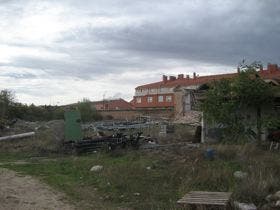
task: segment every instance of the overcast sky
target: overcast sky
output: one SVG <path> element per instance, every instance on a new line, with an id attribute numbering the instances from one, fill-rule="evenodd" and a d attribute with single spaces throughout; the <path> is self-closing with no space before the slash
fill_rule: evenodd
<path id="1" fill-rule="evenodd" d="M 169 75 L 182 73 L 191 75 L 194 71 L 201 75 L 230 72 L 235 71 L 237 65 L 244 58 L 249 61 L 261 61 L 265 66 L 268 62 L 280 64 L 280 0 L 230 0 L 184 0 L 79 0 L 0 0 L 0 89 L 9 89 L 15 92 L 18 101 L 25 103 L 46 104 L 65 104 L 75 102 L 85 97 L 95 101 L 104 98 L 121 98 L 131 100 L 136 86 L 160 80 L 163 73 Z"/>

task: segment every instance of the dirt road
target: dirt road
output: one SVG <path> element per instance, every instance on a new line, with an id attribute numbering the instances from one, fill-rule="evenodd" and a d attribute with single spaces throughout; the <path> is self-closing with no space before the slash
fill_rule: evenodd
<path id="1" fill-rule="evenodd" d="M 56 192 L 51 188 L 35 179 L 30 176 L 20 175 L 13 171 L 4 168 L 0 168 L 0 210 L 37 210 L 41 209 L 48 210 L 46 209 L 55 210 L 71 210 L 76 209 L 67 202 L 64 195 L 62 193 Z"/>

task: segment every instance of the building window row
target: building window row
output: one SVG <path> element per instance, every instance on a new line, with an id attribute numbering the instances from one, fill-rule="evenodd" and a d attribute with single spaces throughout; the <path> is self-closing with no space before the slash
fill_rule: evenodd
<path id="1" fill-rule="evenodd" d="M 159 103 L 164 102 L 164 97 L 165 96 L 161 95 L 159 96 L 158 97 L 158 101 Z M 165 102 L 172 102 L 172 96 L 166 96 L 165 98 Z M 154 99 L 152 96 L 148 96 L 147 99 L 147 103 L 152 103 Z M 142 98 L 140 97 L 136 97 L 136 103 L 142 103 Z"/>

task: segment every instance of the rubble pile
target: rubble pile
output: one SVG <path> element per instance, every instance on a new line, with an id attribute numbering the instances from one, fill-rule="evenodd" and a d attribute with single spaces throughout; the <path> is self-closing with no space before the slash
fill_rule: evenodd
<path id="1" fill-rule="evenodd" d="M 182 115 L 177 116 L 175 120 L 174 119 L 174 123 L 179 123 L 186 124 L 195 125 L 197 126 L 201 124 L 201 116 L 202 112 L 198 111 L 189 111 L 185 113 L 184 116 Z"/>

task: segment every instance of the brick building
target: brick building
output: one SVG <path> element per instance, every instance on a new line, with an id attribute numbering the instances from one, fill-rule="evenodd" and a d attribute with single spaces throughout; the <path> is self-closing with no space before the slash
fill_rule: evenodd
<path id="1" fill-rule="evenodd" d="M 179 74 L 177 77 L 173 76 L 166 77 L 164 74 L 161 81 L 153 83 L 142 85 L 135 88 L 135 94 L 133 100 L 131 102 L 136 109 L 143 108 L 174 108 L 178 102 L 175 96 L 176 89 L 180 88 L 181 89 L 196 90 L 202 85 L 213 81 L 218 80 L 229 78 L 233 78 L 233 77 L 237 76 L 238 72 L 233 73 L 223 74 L 216 75 L 204 76 L 198 76 L 194 72 L 192 78 L 188 75 Z M 277 78 L 280 79 L 280 68 L 275 64 L 268 64 L 267 69 L 261 68 L 258 72 L 260 76 L 264 79 L 273 79 Z"/>
<path id="2" fill-rule="evenodd" d="M 106 99 L 106 100 L 92 102 L 92 107 L 93 105 L 95 109 L 99 111 L 114 110 L 129 110 L 133 109 L 133 108 L 132 104 L 128 102 L 123 99 L 119 98 L 120 99 L 114 99 L 110 100 Z"/>

